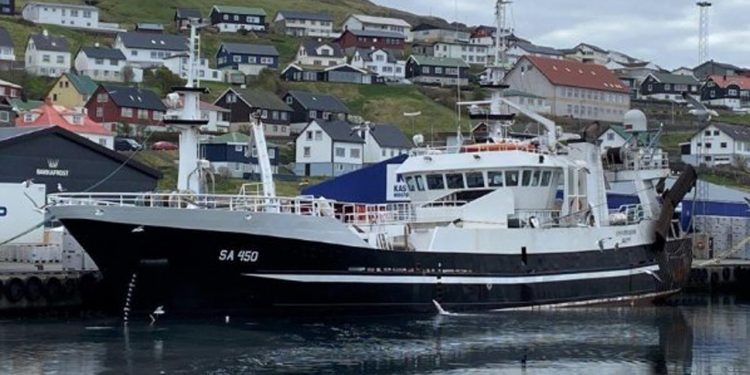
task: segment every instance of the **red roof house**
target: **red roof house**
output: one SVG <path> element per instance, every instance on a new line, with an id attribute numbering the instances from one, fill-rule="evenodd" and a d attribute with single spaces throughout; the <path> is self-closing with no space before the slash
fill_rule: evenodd
<path id="1" fill-rule="evenodd" d="M 52 104 L 51 98 L 47 98 L 43 104 L 37 108 L 25 112 L 16 119 L 16 127 L 58 126 L 82 136 L 111 149 L 114 147 L 114 134 L 108 129 L 101 124 L 91 119 L 83 109 L 79 110 L 69 109 L 65 107 Z"/>

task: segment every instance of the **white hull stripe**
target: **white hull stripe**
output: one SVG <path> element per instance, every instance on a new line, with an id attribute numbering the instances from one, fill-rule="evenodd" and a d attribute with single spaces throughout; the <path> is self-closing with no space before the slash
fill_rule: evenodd
<path id="1" fill-rule="evenodd" d="M 437 284 L 482 285 L 490 284 L 499 285 L 529 284 L 581 280 L 623 277 L 659 271 L 659 265 L 652 265 L 633 269 L 577 273 L 551 275 L 504 277 L 479 277 L 443 275 L 440 279 L 436 276 L 408 275 L 353 275 L 331 274 L 279 274 L 243 273 L 244 276 L 307 283 L 353 283 L 376 284 Z"/>

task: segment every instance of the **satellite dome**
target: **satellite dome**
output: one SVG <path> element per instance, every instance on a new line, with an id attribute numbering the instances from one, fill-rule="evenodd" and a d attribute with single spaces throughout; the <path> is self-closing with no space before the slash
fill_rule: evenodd
<path id="1" fill-rule="evenodd" d="M 626 131 L 631 132 L 643 132 L 647 131 L 647 119 L 645 115 L 642 111 L 635 109 L 627 111 L 624 115 L 623 120 L 623 124 Z"/>

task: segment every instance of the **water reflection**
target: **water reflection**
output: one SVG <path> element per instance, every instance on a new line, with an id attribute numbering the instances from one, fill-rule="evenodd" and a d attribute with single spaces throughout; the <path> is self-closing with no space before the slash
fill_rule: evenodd
<path id="1" fill-rule="evenodd" d="M 134 322 L 126 331 L 115 320 L 62 322 L 56 321 L 13 321 L 0 323 L 0 373 L 90 374 L 95 373 L 304 373 L 460 373 L 470 370 L 476 373 L 658 373 L 709 373 L 748 372 L 750 306 L 735 300 L 691 299 L 679 307 L 566 310 L 539 312 L 511 312 L 481 315 L 437 317 L 429 316 L 353 317 L 295 319 L 265 319 L 227 324 L 220 322 L 176 322 L 164 317 L 155 328 Z"/>

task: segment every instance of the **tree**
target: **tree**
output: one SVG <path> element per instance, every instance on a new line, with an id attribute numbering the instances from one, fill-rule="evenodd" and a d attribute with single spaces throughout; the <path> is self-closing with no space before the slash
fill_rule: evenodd
<path id="1" fill-rule="evenodd" d="M 160 68 L 149 70 L 144 73 L 143 82 L 145 86 L 150 87 L 158 91 L 161 96 L 163 96 L 171 92 L 173 87 L 180 87 L 186 85 L 185 81 L 165 67 L 160 67 Z"/>

